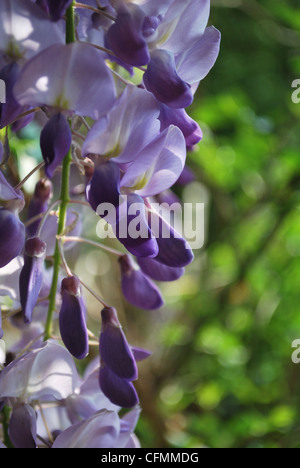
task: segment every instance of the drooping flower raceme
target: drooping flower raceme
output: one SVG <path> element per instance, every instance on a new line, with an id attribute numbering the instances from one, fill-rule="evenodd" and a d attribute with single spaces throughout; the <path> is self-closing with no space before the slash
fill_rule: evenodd
<path id="1" fill-rule="evenodd" d="M 129 330 L 122 329 L 123 317 L 118 318 L 117 307 L 120 303 L 111 304 L 90 287 L 92 276 L 83 277 L 76 261 L 80 246 L 83 242 L 104 249 L 115 256 L 118 275 L 114 278 L 116 291 L 122 293 L 128 309 L 156 310 L 164 306 L 164 298 L 156 282 L 178 281 L 194 258 L 191 246 L 157 207 L 157 200 L 175 197 L 170 191 L 174 185 L 190 179 L 190 171 L 186 164 L 187 152 L 204 137 L 199 126 L 189 115 L 188 109 L 201 82 L 213 67 L 219 53 L 220 32 L 208 25 L 210 0 L 87 0 L 80 4 L 69 0 L 1 0 L 0 5 L 0 78 L 5 86 L 5 102 L 0 103 L 0 139 L 0 339 L 6 340 L 7 333 L 9 365 L 0 367 L 0 407 L 3 439 L 0 448 L 5 448 L 4 440 L 16 448 L 136 448 L 140 445 L 134 433 L 141 409 L 135 383 L 138 377 L 138 363 L 149 357 L 152 352 L 133 346 Z M 11 130 L 18 139 L 20 131 L 34 120 L 41 132 L 38 141 L 42 162 L 20 182 L 18 171 L 23 162 L 21 145 L 10 145 Z M 90 228 L 85 216 L 94 212 L 109 225 L 120 245 L 119 251 L 90 237 Z M 89 320 L 90 303 L 82 292 L 84 287 L 101 305 L 98 325 Z M 28 190 L 26 182 L 35 172 L 39 175 L 33 194 Z M 82 359 L 83 376 L 79 376 L 74 359 Z"/>

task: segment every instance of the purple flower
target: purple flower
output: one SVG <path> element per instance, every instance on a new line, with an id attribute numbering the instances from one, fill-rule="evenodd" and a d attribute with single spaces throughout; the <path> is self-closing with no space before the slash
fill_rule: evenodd
<path id="1" fill-rule="evenodd" d="M 157 281 L 168 282 L 175 281 L 182 277 L 185 271 L 183 267 L 172 267 L 165 265 L 153 258 L 138 258 L 137 260 L 140 267 L 143 272 L 149 277 Z"/>
<path id="2" fill-rule="evenodd" d="M 0 72 L 0 79 L 4 81 L 6 85 L 6 101 L 4 104 L 0 104 L 0 128 L 3 128 L 8 125 L 15 120 L 18 116 L 24 112 L 29 109 L 29 106 L 22 106 L 18 103 L 13 94 L 13 88 L 17 80 L 19 72 L 19 65 L 14 62 L 5 66 Z"/>
<path id="3" fill-rule="evenodd" d="M 136 307 L 146 310 L 154 310 L 163 306 L 163 300 L 160 292 L 154 283 L 142 272 L 137 265 L 136 266 L 127 254 L 119 258 L 120 268 L 121 266 L 122 279 L 121 281 L 123 294 L 127 301 Z"/>
<path id="4" fill-rule="evenodd" d="M 150 57 L 147 44 L 143 35 L 144 17 L 144 11 L 134 4 L 122 4 L 117 11 L 117 17 L 115 23 L 110 28 L 107 33 L 106 39 L 108 47 L 115 53 L 118 58 L 127 63 L 134 66 L 140 66 L 148 64 L 150 60 Z"/>
<path id="5" fill-rule="evenodd" d="M 157 99 L 159 101 L 175 109 L 188 107 L 193 103 L 193 95 L 190 84 L 181 79 L 177 72 L 175 58 L 173 54 L 167 50 L 157 49 L 151 53 L 151 60 L 144 75 L 144 83 L 148 91 L 152 92 Z"/>
<path id="6" fill-rule="evenodd" d="M 42 106 L 47 105 L 56 111 L 70 114 L 76 112 L 80 115 L 98 119 L 110 110 L 115 100 L 115 90 L 112 76 L 105 63 L 105 54 L 85 44 L 76 42 L 68 45 L 53 45 L 31 59 L 22 69 L 14 89 L 14 94 L 18 102 L 22 105 Z"/>
<path id="7" fill-rule="evenodd" d="M 101 365 L 99 377 L 99 381 L 100 387 L 106 397 L 114 404 L 118 406 L 127 408 L 132 407 L 138 404 L 138 397 L 132 381 L 137 379 L 138 373 L 135 359 L 132 350 L 128 344 L 125 336 L 118 319 L 116 310 L 112 308 L 104 308 L 101 313 L 102 317 L 102 328 L 100 338 L 100 349 Z"/>
<path id="8" fill-rule="evenodd" d="M 24 265 L 20 275 L 19 285 L 20 287 L 20 299 L 25 322 L 30 323 L 32 318 L 32 314 L 42 287 L 43 275 L 43 265 L 46 254 L 46 244 L 38 238 L 34 237 L 27 240 L 25 246 L 24 261 Z"/>
<path id="9" fill-rule="evenodd" d="M 121 407 L 126 408 L 131 408 L 137 405 L 139 401 L 137 393 L 131 381 L 125 380 L 127 379 L 122 379 L 112 372 L 108 366 L 103 366 L 105 367 L 101 367 L 100 372 L 99 379 L 100 387 L 103 392 L 109 399 L 112 403 Z"/>
<path id="10" fill-rule="evenodd" d="M 57 167 L 62 164 L 62 161 L 69 151 L 72 143 L 72 135 L 70 127 L 66 119 L 63 114 L 59 113 L 52 116 L 43 129 L 40 138 L 40 144 L 43 158 L 45 162 L 45 170 L 47 177 L 52 178 Z"/>
<path id="11" fill-rule="evenodd" d="M 132 380 L 136 380 L 138 375 L 136 363 L 130 347 L 127 342 L 126 338 L 119 322 L 115 308 L 104 308 L 101 313 L 102 319 L 102 326 L 100 338 L 100 349 L 101 361 L 108 367 L 120 378 L 132 381 Z"/>
<path id="12" fill-rule="evenodd" d="M 72 355 L 78 359 L 84 359 L 87 355 L 89 351 L 88 338 L 88 334 L 86 324 L 86 308 L 81 293 L 81 287 L 79 279 L 73 276 L 64 279 L 62 282 L 61 292 L 62 298 L 62 303 L 59 315 L 59 322 L 61 337 L 66 347 Z"/>
<path id="13" fill-rule="evenodd" d="M 73 0 L 46 0 L 46 5 L 47 10 L 49 13 L 51 20 L 55 22 L 59 20 L 65 15 L 67 8 L 71 5 L 72 1 Z"/>
<path id="14" fill-rule="evenodd" d="M 55 342 L 49 341 L 43 344 L 41 348 L 35 349 L 23 355 L 11 363 L 3 369 L 0 375 L 0 400 L 8 398 L 16 398 L 21 401 L 29 403 L 32 401 L 46 398 L 60 400 L 64 399 L 74 392 L 78 385 L 78 376 L 73 358 L 64 347 Z"/>
<path id="15" fill-rule="evenodd" d="M 25 228 L 19 219 L 18 215 L 14 211 L 0 207 L 0 268 L 4 267 L 20 254 L 24 246 L 25 240 Z"/>
<path id="16" fill-rule="evenodd" d="M 34 193 L 32 198 L 29 204 L 27 216 L 28 220 L 29 220 L 39 215 L 43 214 L 47 211 L 50 198 L 52 197 L 52 190 L 53 186 L 51 181 L 46 179 L 41 179 L 36 185 Z M 27 234 L 31 237 L 35 236 L 40 222 L 39 218 L 38 220 L 31 224 L 27 228 Z"/>
<path id="17" fill-rule="evenodd" d="M 27 0 L 2 0 L 0 3 L 0 15 L 1 19 L 0 28 L 0 55 L 13 61 L 22 61 L 31 57 L 51 45 L 57 43 L 64 44 L 64 34 L 60 27 L 50 22 L 48 16 L 36 5 L 32 2 Z"/>
<path id="18" fill-rule="evenodd" d="M 37 433 L 36 418 L 36 414 L 33 408 L 29 405 L 22 403 L 17 403 L 13 408 L 12 414 L 10 419 L 8 432 L 11 441 L 15 448 L 28 448 L 30 449 L 37 448 Z"/>
<path id="19" fill-rule="evenodd" d="M 160 114 L 159 119 L 161 123 L 161 132 L 167 128 L 171 125 L 177 126 L 182 132 L 185 138 L 187 147 L 190 147 L 195 145 L 201 141 L 203 136 L 202 132 L 198 124 L 190 117 L 188 115 L 184 109 L 173 109 L 163 104 L 161 104 Z"/>

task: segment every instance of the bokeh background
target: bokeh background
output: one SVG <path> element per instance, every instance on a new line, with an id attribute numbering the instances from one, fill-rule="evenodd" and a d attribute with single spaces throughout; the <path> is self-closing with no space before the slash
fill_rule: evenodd
<path id="1" fill-rule="evenodd" d="M 300 339 L 300 106 L 291 101 L 293 79 L 300 79 L 300 18 L 299 1 L 263 0 L 213 0 L 210 22 L 222 32 L 221 52 L 215 67 L 199 88 L 191 113 L 203 129 L 204 139 L 195 151 L 189 154 L 188 161 L 198 181 L 185 189 L 183 195 L 188 201 L 193 197 L 206 204 L 206 241 L 203 249 L 195 252 L 196 260 L 182 280 L 164 289 L 167 305 L 159 314 L 137 314 L 134 319 L 137 335 L 143 333 L 155 355 L 142 366 L 139 383 L 143 412 L 137 433 L 145 447 L 300 447 L 300 366 L 291 361 L 293 339 Z"/>
<path id="2" fill-rule="evenodd" d="M 118 263 L 106 253 L 90 247 L 78 246 L 68 258 L 72 267 L 93 288 L 117 309 L 129 342 L 153 351 L 152 357 L 140 364 L 140 376 L 137 385 L 143 411 L 136 431 L 143 447 L 215 448 L 300 447 L 300 366 L 292 362 L 292 342 L 300 337 L 300 105 L 292 102 L 292 82 L 300 77 L 300 19 L 299 0 L 213 0 L 210 22 L 222 32 L 221 52 L 216 65 L 200 87 L 190 113 L 202 126 L 204 139 L 188 157 L 188 164 L 195 174 L 195 181 L 186 187 L 176 186 L 175 191 L 184 201 L 205 202 L 205 246 L 195 253 L 195 260 L 181 280 L 161 286 L 167 305 L 158 312 L 147 312 L 133 309 L 122 297 L 118 281 L 120 275 Z M 37 127 L 33 124 L 23 132 L 10 140 L 20 174 L 24 176 L 40 157 Z M 87 296 L 91 330 L 98 335 L 100 328 L 100 306 L 91 296 Z M 94 215 L 84 217 L 84 237 L 96 238 L 95 227 L 97 220 Z M 25 187 L 29 197 L 34 187 L 34 177 Z M 91 354 L 97 356 L 97 348 Z"/>

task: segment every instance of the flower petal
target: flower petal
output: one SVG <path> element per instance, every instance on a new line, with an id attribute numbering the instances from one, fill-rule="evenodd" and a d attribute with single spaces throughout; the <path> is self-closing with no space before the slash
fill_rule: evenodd
<path id="1" fill-rule="evenodd" d="M 100 374 L 99 379 L 100 387 L 103 392 L 108 399 L 114 404 L 123 408 L 131 408 L 137 405 L 139 401 L 137 393 L 132 383 L 127 380 L 121 378 L 116 375 L 110 370 L 108 366 L 105 366 L 100 369 Z"/>
<path id="2" fill-rule="evenodd" d="M 100 351 L 101 361 L 115 374 L 120 378 L 130 380 L 136 380 L 138 375 L 136 363 L 131 349 L 127 341 L 118 319 L 116 311 L 114 308 L 104 308 L 101 313 L 102 317 L 102 328 L 100 338 Z"/>
<path id="3" fill-rule="evenodd" d="M 66 119 L 63 114 L 59 113 L 53 116 L 47 123 L 41 132 L 40 143 L 42 153 L 45 164 L 45 171 L 48 178 L 52 178 L 57 167 L 62 164 L 62 161 L 69 151 L 72 143 L 72 135 L 70 127 Z"/>
<path id="4" fill-rule="evenodd" d="M 111 161 L 107 161 L 99 164 L 96 168 L 93 176 L 86 189 L 87 199 L 93 209 L 97 212 L 99 205 L 108 203 L 117 208 L 120 202 L 120 182 L 121 174 L 118 165 Z"/>
<path id="5" fill-rule="evenodd" d="M 126 214 L 123 210 L 119 222 L 115 228 L 115 233 L 118 239 L 126 248 L 129 252 L 138 257 L 155 257 L 158 252 L 158 247 L 157 242 L 151 231 L 147 220 L 144 200 L 136 194 L 130 194 L 125 197 L 125 205 Z"/>
<path id="6" fill-rule="evenodd" d="M 31 323 L 32 314 L 42 287 L 43 275 L 43 265 L 46 254 L 46 244 L 38 238 L 36 237 L 27 240 L 25 245 L 24 264 L 21 272 L 19 281 L 20 289 L 20 300 L 25 323 Z"/>
<path id="7" fill-rule="evenodd" d="M 36 414 L 33 408 L 26 404 L 21 404 L 14 407 L 10 420 L 9 427 L 9 437 L 11 441 L 15 448 L 25 448 L 30 449 L 37 448 L 37 435 Z"/>
<path id="8" fill-rule="evenodd" d="M 87 355 L 89 351 L 87 326 L 86 325 L 86 310 L 81 293 L 80 281 L 75 277 L 68 277 L 63 280 L 61 292 L 62 296 L 62 303 L 59 315 L 59 322 L 61 337 L 66 347 L 72 355 L 78 359 L 84 359 Z"/>
<path id="9" fill-rule="evenodd" d="M 175 281 L 182 277 L 185 271 L 183 267 L 170 267 L 159 262 L 153 258 L 138 258 L 137 260 L 140 267 L 145 274 L 151 278 L 157 281 L 166 282 L 170 282 Z"/>
<path id="10" fill-rule="evenodd" d="M 184 108 L 190 106 L 193 101 L 193 95 L 190 84 L 182 79 L 177 72 L 176 67 L 175 59 L 174 55 L 166 50 L 160 49 L 155 49 L 151 55 L 151 60 L 144 75 L 144 83 L 148 91 L 152 92 L 157 99 L 159 101 L 173 108 Z"/>
<path id="11" fill-rule="evenodd" d="M 9 210 L 3 209 L 5 208 L 0 208 L 0 268 L 4 267 L 20 254 L 24 246 L 25 240 L 25 228 L 19 219 L 17 215 Z"/>
<path id="12" fill-rule="evenodd" d="M 213 67 L 219 54 L 220 48 L 221 35 L 219 31 L 212 26 L 207 28 L 205 32 L 202 36 L 191 48 L 184 51 L 177 59 L 177 71 L 182 80 L 184 80 L 191 84 L 196 83 L 204 79 Z"/>
<path id="13" fill-rule="evenodd" d="M 126 5 L 121 5 L 117 12 L 117 19 L 107 32 L 107 42 L 108 46 L 120 59 L 129 64 L 135 66 L 141 66 L 146 65 L 150 62 L 150 57 L 147 44 L 143 36 L 142 31 L 143 23 L 145 15 L 141 9 L 136 4 L 130 4 Z"/>
<path id="14" fill-rule="evenodd" d="M 128 255 L 119 258 L 119 262 L 121 267 L 122 277 L 122 282 L 121 280 L 123 294 L 129 303 L 139 308 L 146 310 L 155 310 L 162 307 L 164 303 L 160 292 L 156 285 L 148 278 L 143 273 L 140 269 L 136 268 Z"/>
<path id="15" fill-rule="evenodd" d="M 73 425 L 61 433 L 56 439 L 52 447 L 53 449 L 66 448 L 112 448 L 116 447 L 116 443 L 120 432 L 120 422 L 117 413 L 105 411 L 99 411 L 86 420 Z"/>
<path id="16" fill-rule="evenodd" d="M 188 115 L 184 109 L 173 109 L 161 103 L 161 110 L 159 119 L 161 123 L 161 131 L 163 131 L 171 125 L 177 126 L 182 132 L 185 138 L 187 146 L 192 146 L 197 144 L 202 139 L 203 135 L 201 130 L 197 122 L 196 122 Z"/>
<path id="17" fill-rule="evenodd" d="M 47 105 L 62 110 L 74 111 L 81 115 L 88 116 L 94 119 L 98 119 L 110 110 L 115 100 L 115 90 L 112 75 L 105 64 L 105 55 L 87 44 L 77 42 L 72 44 L 51 46 L 30 60 L 23 68 L 14 89 L 14 94 L 18 102 L 23 105 L 27 104 L 34 106 Z"/>

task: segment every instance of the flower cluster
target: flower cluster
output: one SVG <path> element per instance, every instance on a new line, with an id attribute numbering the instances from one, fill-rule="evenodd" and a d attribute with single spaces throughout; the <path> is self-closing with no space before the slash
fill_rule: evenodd
<path id="1" fill-rule="evenodd" d="M 208 25 L 210 0 L 86 0 L 78 4 L 71 0 L 2 0 L 0 6 L 0 79 L 6 83 L 6 102 L 0 105 L 0 128 L 6 128 L 0 147 L 0 295 L 9 300 L 10 306 L 0 321 L 2 339 L 6 320 L 22 337 L 8 349 L 11 362 L 0 372 L 0 397 L 3 443 L 19 448 L 51 447 L 56 448 L 139 447 L 134 431 L 139 415 L 139 399 L 133 383 L 138 377 L 137 363 L 151 354 L 128 343 L 115 309 L 86 285 L 78 272 L 71 272 L 63 253 L 78 243 L 86 242 L 107 250 L 116 256 L 120 269 L 120 287 L 127 302 L 138 309 L 153 310 L 163 307 L 163 297 L 155 282 L 178 280 L 193 259 L 193 252 L 186 240 L 155 210 L 153 202 L 185 175 L 187 151 L 202 140 L 201 128 L 187 113 L 199 84 L 212 68 L 219 54 L 220 32 Z M 34 118 L 41 125 L 40 138 L 41 163 L 36 169 L 41 177 L 30 200 L 24 194 L 23 181 L 14 186 L 10 162 L 9 135 L 29 125 Z M 88 313 L 82 288 L 87 289 L 101 304 L 102 323 L 99 341 L 99 357 L 88 364 L 83 377 L 79 377 L 73 358 L 84 360 L 97 339 L 88 328 Z M 93 210 L 108 225 L 121 245 L 118 251 L 81 236 L 84 226 L 84 210 Z M 71 164 L 77 172 L 75 183 L 70 174 Z M 124 417 L 119 416 L 120 408 L 131 408 Z M 59 339 L 53 335 L 54 325 L 60 331 Z"/>

